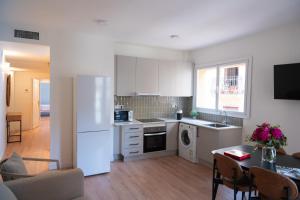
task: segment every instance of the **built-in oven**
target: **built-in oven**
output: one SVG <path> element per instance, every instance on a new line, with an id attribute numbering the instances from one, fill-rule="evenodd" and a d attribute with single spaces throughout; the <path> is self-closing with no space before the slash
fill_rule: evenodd
<path id="1" fill-rule="evenodd" d="M 144 153 L 157 151 L 161 151 L 166 150 L 166 126 L 164 125 L 160 125 L 154 126 L 156 125 L 152 125 L 150 126 L 144 126 Z"/>

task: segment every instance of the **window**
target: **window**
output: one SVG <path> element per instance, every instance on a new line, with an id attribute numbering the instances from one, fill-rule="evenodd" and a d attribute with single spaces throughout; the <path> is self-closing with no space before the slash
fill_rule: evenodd
<path id="1" fill-rule="evenodd" d="M 231 62 L 212 65 L 210 66 L 196 66 L 195 73 L 195 106 L 197 110 L 201 112 L 216 113 L 220 112 L 225 111 L 231 116 L 244 118 L 249 116 L 250 84 L 250 59 L 244 59 Z"/>
<path id="2" fill-rule="evenodd" d="M 197 81 L 198 79 L 197 86 L 198 90 L 201 91 L 201 95 L 198 96 L 197 101 L 197 107 L 199 107 L 209 109 L 215 109 L 216 101 L 216 91 L 217 85 L 215 84 L 217 79 L 217 68 L 203 68 L 205 69 L 201 69 L 197 70 Z"/>

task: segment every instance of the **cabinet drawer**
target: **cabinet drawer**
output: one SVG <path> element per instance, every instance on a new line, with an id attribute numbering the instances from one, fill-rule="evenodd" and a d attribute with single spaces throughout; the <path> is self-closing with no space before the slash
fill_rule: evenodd
<path id="1" fill-rule="evenodd" d="M 137 147 L 139 148 L 135 148 L 125 149 L 123 151 L 123 155 L 124 157 L 133 156 L 139 155 L 143 154 L 143 148 L 141 147 Z"/>
<path id="2" fill-rule="evenodd" d="M 141 139 L 135 139 L 133 140 L 126 140 L 124 143 L 124 148 L 130 149 L 128 148 L 134 148 L 143 147 L 143 143 Z"/>
<path id="3" fill-rule="evenodd" d="M 142 140 L 143 138 L 143 133 L 141 132 L 133 132 L 129 133 L 125 133 L 124 138 L 125 143 L 126 141 L 135 140 Z"/>
<path id="4" fill-rule="evenodd" d="M 132 132 L 136 132 L 143 131 L 143 126 L 139 125 L 135 125 L 131 126 L 128 126 L 124 127 L 124 131 L 125 133 Z"/>

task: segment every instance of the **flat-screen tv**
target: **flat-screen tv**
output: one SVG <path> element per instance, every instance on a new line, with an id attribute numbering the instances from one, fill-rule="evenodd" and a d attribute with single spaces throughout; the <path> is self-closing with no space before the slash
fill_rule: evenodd
<path id="1" fill-rule="evenodd" d="M 300 63 L 294 63 L 292 64 L 291 64 L 274 65 L 274 99 L 285 99 L 296 100 L 300 100 Z"/>

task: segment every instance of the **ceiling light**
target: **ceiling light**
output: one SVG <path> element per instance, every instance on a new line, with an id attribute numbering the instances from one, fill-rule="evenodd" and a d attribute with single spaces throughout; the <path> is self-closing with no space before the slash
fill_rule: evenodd
<path id="1" fill-rule="evenodd" d="M 104 19 L 95 19 L 94 22 L 99 25 L 107 25 L 108 21 Z"/>
<path id="2" fill-rule="evenodd" d="M 171 39 L 178 39 L 179 37 L 179 35 L 173 34 L 169 36 Z"/>

